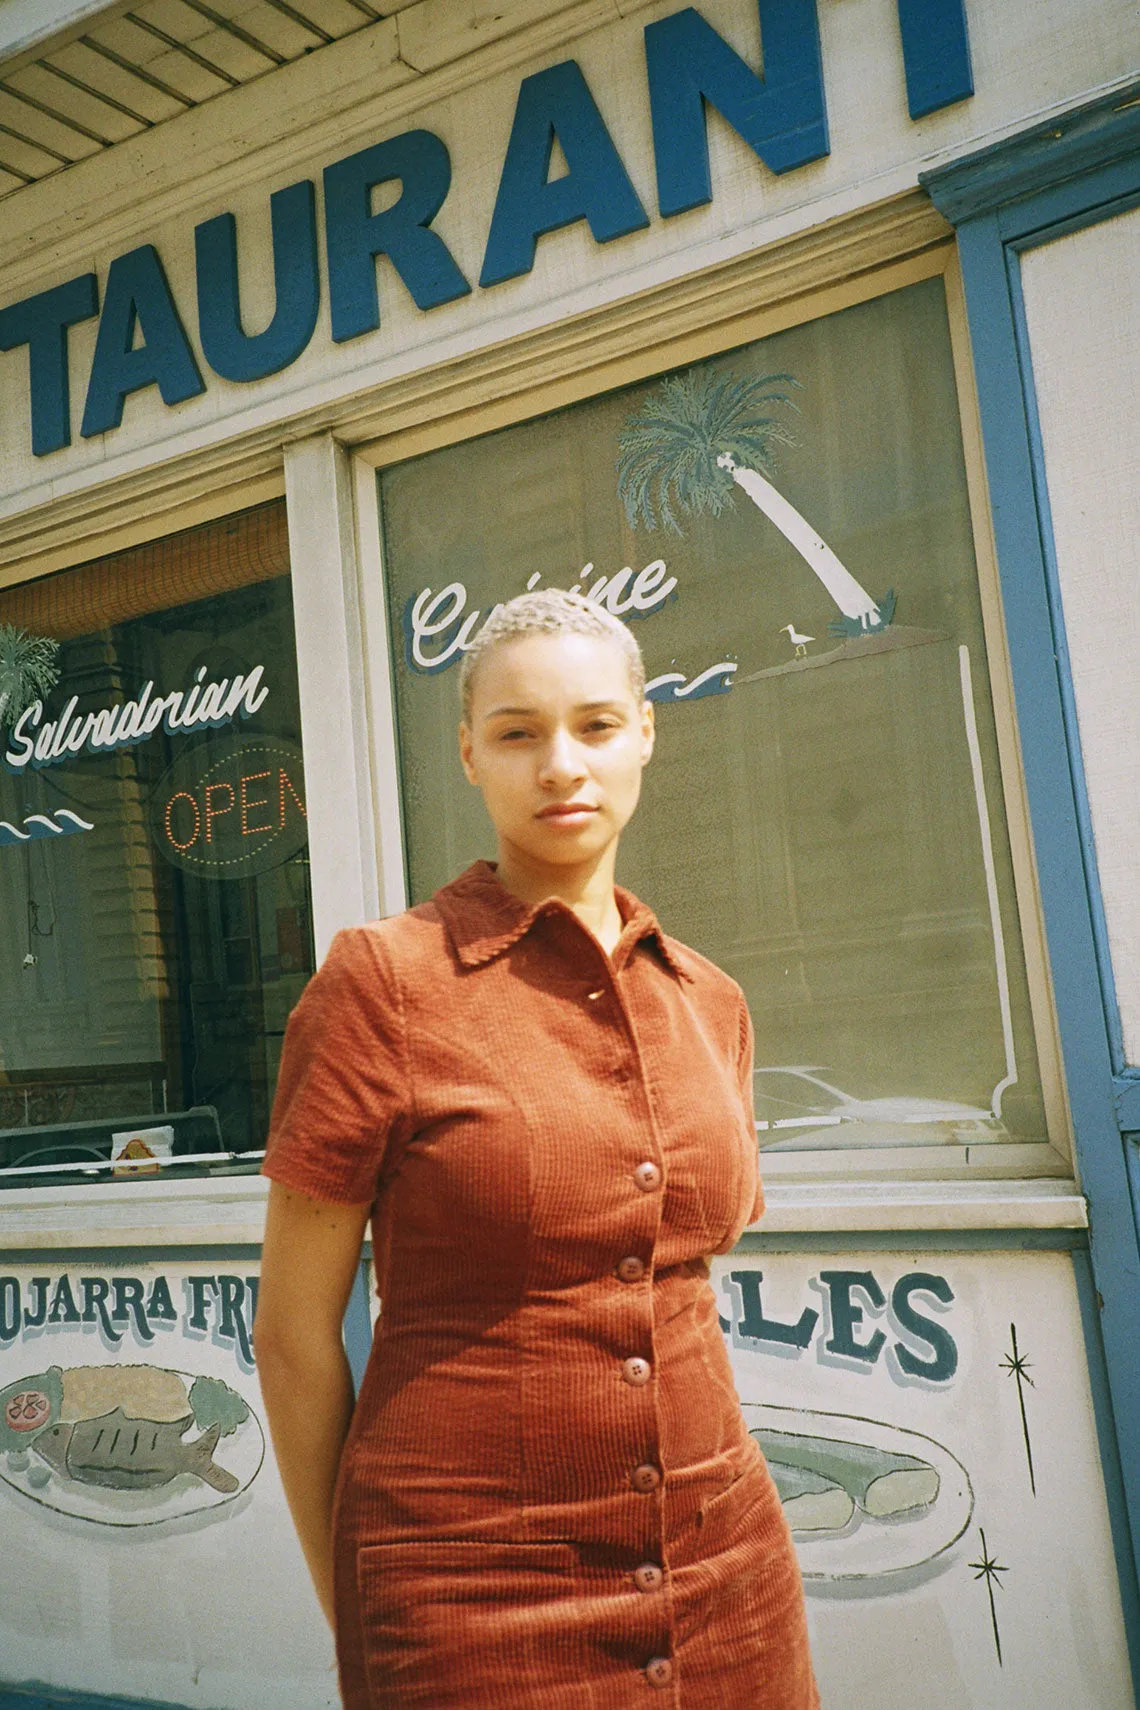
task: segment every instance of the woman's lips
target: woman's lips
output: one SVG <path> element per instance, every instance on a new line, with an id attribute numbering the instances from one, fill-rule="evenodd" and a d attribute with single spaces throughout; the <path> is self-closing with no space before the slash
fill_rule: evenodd
<path id="1" fill-rule="evenodd" d="M 597 812 L 596 808 L 588 804 L 568 803 L 566 804 L 553 804 L 542 810 L 537 817 L 547 823 L 562 826 L 576 826 L 584 824 Z"/>

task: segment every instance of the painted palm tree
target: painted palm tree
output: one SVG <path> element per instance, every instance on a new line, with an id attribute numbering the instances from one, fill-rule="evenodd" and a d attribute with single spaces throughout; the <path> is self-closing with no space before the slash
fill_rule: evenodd
<path id="1" fill-rule="evenodd" d="M 60 674 L 55 662 L 59 646 L 58 642 L 49 638 L 33 636 L 11 624 L 0 624 L 0 729 L 11 726 L 28 707 L 45 696 L 58 680 Z"/>
<path id="2" fill-rule="evenodd" d="M 778 373 L 745 380 L 694 369 L 687 374 L 665 379 L 619 434 L 618 482 L 621 497 L 630 524 L 655 528 L 658 522 L 680 534 L 676 512 L 719 515 L 731 502 L 738 486 L 781 532 L 818 577 L 841 613 L 867 631 L 882 626 L 881 609 L 801 514 L 784 498 L 761 471 L 772 470 L 772 447 L 796 443 L 791 431 L 769 409 L 794 405 L 789 389 L 799 385 L 792 376 Z"/>

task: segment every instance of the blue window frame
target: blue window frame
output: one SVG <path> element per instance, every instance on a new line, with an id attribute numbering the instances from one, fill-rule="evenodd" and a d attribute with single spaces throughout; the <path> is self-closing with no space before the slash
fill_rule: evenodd
<path id="1" fill-rule="evenodd" d="M 1078 1165 L 1090 1212 L 1091 1310 L 1085 1314 L 1091 1367 L 1134 1672 L 1140 1680 L 1140 1625 L 1135 1578 L 1140 1552 L 1140 1159 L 1140 1067 L 1126 1063 L 1092 837 L 1058 583 L 1020 273 L 1024 252 L 1140 205 L 1140 83 L 922 177 L 937 207 L 957 228 L 1024 767 Z"/>

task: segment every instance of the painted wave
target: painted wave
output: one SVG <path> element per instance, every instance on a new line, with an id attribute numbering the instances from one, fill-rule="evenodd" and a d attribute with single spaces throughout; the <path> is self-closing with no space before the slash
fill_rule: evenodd
<path id="1" fill-rule="evenodd" d="M 700 699 L 712 695 L 724 694 L 731 690 L 738 665 L 736 661 L 722 661 L 706 669 L 687 681 L 681 672 L 664 673 L 647 683 L 645 693 L 648 700 L 656 702 L 669 702 Z"/>
<path id="2" fill-rule="evenodd" d="M 0 819 L 0 847 L 56 836 L 76 835 L 94 829 L 94 822 L 87 822 L 71 810 L 60 808 L 53 815 L 33 814 L 26 816 L 19 827 L 9 821 Z"/>

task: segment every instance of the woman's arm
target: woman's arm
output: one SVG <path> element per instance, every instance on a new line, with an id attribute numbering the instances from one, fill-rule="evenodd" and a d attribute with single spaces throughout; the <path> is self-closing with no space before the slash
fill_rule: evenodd
<path id="1" fill-rule="evenodd" d="M 322 1203 L 271 1181 L 254 1334 L 260 1385 L 283 1487 L 319 1601 L 331 1625 L 333 1621 L 333 1553 L 331 1531 L 334 1485 L 353 1407 L 353 1386 L 342 1338 L 342 1322 L 355 1277 L 370 1206 Z"/>

